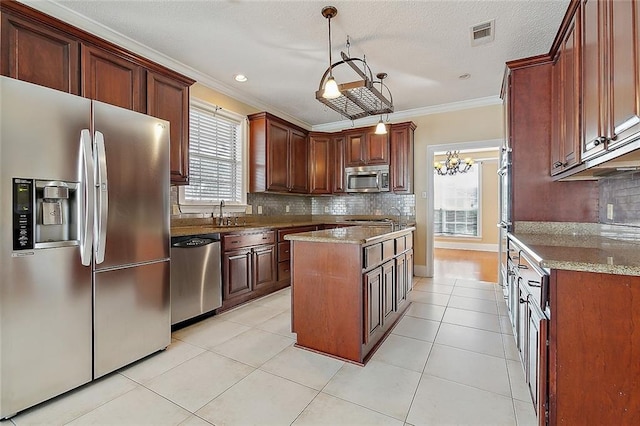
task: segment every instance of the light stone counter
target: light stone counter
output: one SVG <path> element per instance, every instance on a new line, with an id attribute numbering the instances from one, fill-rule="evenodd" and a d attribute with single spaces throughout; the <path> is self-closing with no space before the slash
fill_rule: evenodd
<path id="1" fill-rule="evenodd" d="M 415 227 L 408 227 L 392 231 L 390 226 L 352 226 L 348 227 L 286 235 L 284 240 L 326 243 L 355 244 L 365 244 L 375 242 L 378 240 L 387 239 L 402 235 L 415 230 Z"/>
<path id="2" fill-rule="evenodd" d="M 515 226 L 514 232 L 509 235 L 512 239 L 538 261 L 540 266 L 544 268 L 625 275 L 640 276 L 640 229 L 631 227 L 594 224 L 527 222 L 518 222 Z"/>

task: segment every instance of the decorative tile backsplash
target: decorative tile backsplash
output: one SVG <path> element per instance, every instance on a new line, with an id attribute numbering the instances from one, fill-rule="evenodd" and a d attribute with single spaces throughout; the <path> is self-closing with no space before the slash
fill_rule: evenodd
<path id="1" fill-rule="evenodd" d="M 247 203 L 252 206 L 253 215 L 257 214 L 258 206 L 262 206 L 262 214 L 269 216 L 292 215 L 300 216 L 309 215 L 381 215 L 386 216 L 399 214 L 395 208 L 399 208 L 403 215 L 415 217 L 415 195 L 399 195 L 388 193 L 364 194 L 352 194 L 336 196 L 315 196 L 317 197 L 266 193 L 250 193 L 247 197 Z M 171 186 L 171 206 L 177 205 L 177 187 Z M 288 205 L 289 211 L 285 211 Z"/>
<path id="2" fill-rule="evenodd" d="M 622 224 L 640 227 L 640 173 L 636 172 L 614 178 L 601 179 L 599 182 L 599 222 L 605 224 Z M 608 219 L 607 216 L 608 205 L 612 205 L 613 213 L 613 219 Z"/>

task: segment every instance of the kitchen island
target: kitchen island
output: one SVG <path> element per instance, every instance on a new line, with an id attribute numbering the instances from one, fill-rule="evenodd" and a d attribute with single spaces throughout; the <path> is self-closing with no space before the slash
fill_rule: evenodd
<path id="1" fill-rule="evenodd" d="M 297 335 L 296 346 L 319 352 L 361 365 L 367 361 L 408 307 L 407 296 L 412 287 L 413 265 L 413 227 L 393 231 L 387 226 L 355 226 L 351 227 L 287 235 L 285 239 L 291 241 L 292 275 L 292 329 Z"/>

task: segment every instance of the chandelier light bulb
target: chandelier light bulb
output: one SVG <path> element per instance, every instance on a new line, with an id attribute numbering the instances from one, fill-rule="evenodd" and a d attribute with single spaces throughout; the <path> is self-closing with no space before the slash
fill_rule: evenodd
<path id="1" fill-rule="evenodd" d="M 387 134 L 387 130 L 385 124 L 383 123 L 382 116 L 376 126 L 375 133 L 376 134 L 382 135 L 383 134 Z"/>
<path id="2" fill-rule="evenodd" d="M 327 99 L 334 99 L 340 97 L 341 94 L 337 84 L 334 78 L 332 76 L 327 79 L 327 80 L 324 87 L 324 91 L 322 96 Z"/>

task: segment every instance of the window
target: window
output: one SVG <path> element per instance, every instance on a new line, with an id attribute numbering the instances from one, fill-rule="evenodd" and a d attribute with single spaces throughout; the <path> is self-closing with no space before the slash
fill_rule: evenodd
<path id="1" fill-rule="evenodd" d="M 434 235 L 451 236 L 477 237 L 481 236 L 479 221 L 480 204 L 480 197 L 481 167 L 482 163 L 478 162 L 466 173 L 461 173 L 443 176 L 439 175 L 434 175 Z"/>
<path id="2" fill-rule="evenodd" d="M 179 191 L 180 204 L 188 205 L 205 206 L 218 205 L 222 199 L 227 206 L 236 205 L 244 205 L 246 201 L 245 180 L 243 153 L 245 145 L 246 123 L 246 118 L 236 114 L 225 111 L 204 102 L 192 101 L 190 108 L 189 151 L 189 185 L 181 187 Z"/>

